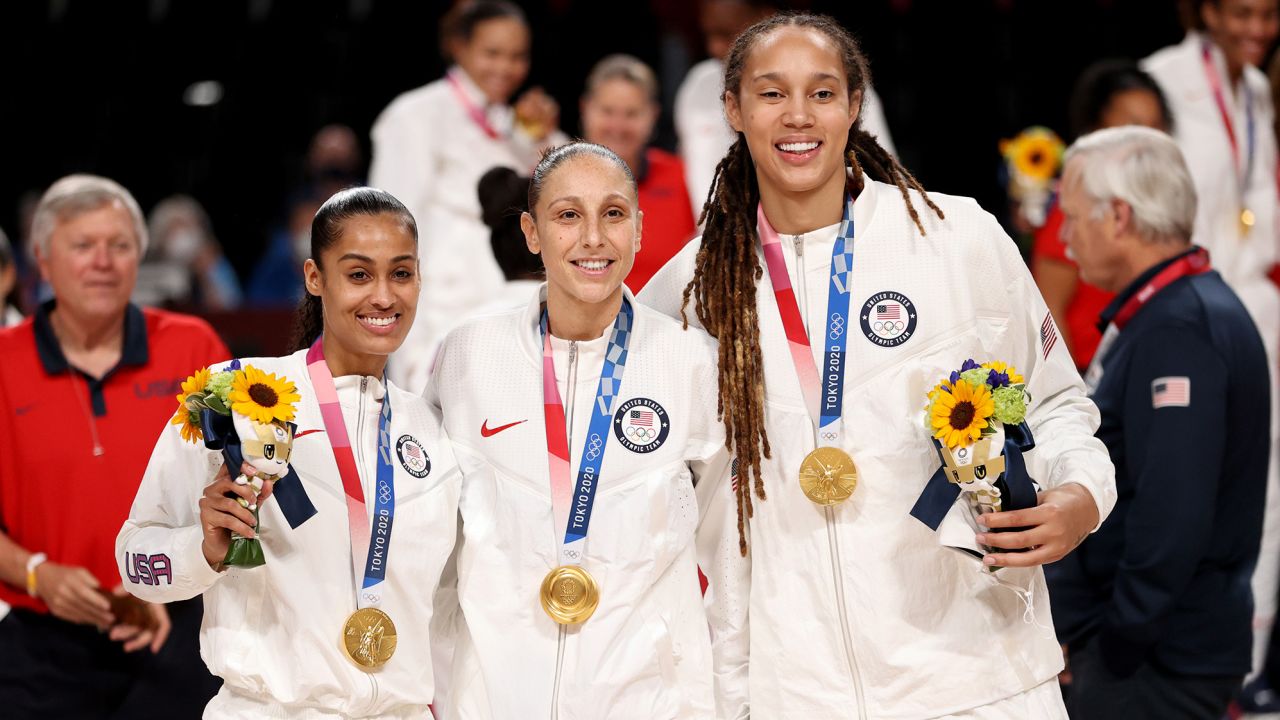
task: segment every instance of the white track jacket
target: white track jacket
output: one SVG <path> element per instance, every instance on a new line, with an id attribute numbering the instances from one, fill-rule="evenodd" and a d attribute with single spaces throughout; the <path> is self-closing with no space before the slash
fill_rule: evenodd
<path id="1" fill-rule="evenodd" d="M 450 678 L 439 677 L 438 714 L 447 719 L 651 720 L 717 717 L 708 619 L 700 589 L 694 531 L 710 530 L 711 544 L 700 548 L 705 572 L 728 590 L 728 567 L 738 560 L 727 449 L 716 414 L 715 345 L 708 337 L 634 302 L 633 335 L 608 438 L 582 564 L 600 585 L 600 606 L 583 625 L 561 627 L 545 615 L 538 590 L 548 571 L 557 566 L 565 528 L 554 525 L 543 404 L 540 306 L 546 288 L 540 288 L 526 307 L 476 319 L 449 334 L 427 394 L 439 404 L 464 477 L 460 508 L 462 528 L 457 554 L 457 639 Z M 556 372 L 568 424 L 571 475 L 576 478 L 610 332 L 595 341 L 553 341 Z M 713 608 L 712 625 L 724 634 L 745 639 L 741 629 L 717 621 L 738 614 Z M 445 599 L 436 601 L 443 619 Z M 715 545 L 725 537 L 733 547 Z"/>
<path id="2" fill-rule="evenodd" d="M 370 377 L 346 376 L 334 379 L 370 513 L 377 467 L 379 411 L 385 391 L 393 397 L 390 436 L 395 486 L 395 515 L 381 607 L 395 622 L 399 640 L 393 657 L 378 672 L 365 673 L 346 657 L 340 645 L 344 621 L 356 608 L 356 592 L 345 493 L 306 367 L 305 350 L 283 358 L 259 358 L 242 361 L 269 373 L 286 375 L 298 388 L 297 432 L 290 462 L 318 513 L 293 530 L 273 497 L 260 510 L 259 531 L 267 563 L 259 568 L 213 571 L 202 555 L 198 500 L 222 464 L 221 454 L 182 440 L 175 426 L 164 428 L 142 481 L 129 518 L 115 544 L 126 588 L 139 598 L 160 603 L 205 594 L 200 653 L 211 671 L 225 682 L 205 713 L 206 718 L 429 717 L 427 706 L 433 699 L 430 627 L 434 591 L 456 538 L 456 510 L 461 478 L 435 412 L 422 399 Z M 172 577 L 139 573 L 135 556 L 142 556 L 153 569 L 160 556 Z M 407 466 L 399 449 L 416 441 L 428 458 L 426 473 L 416 453 Z"/>
<path id="3" fill-rule="evenodd" d="M 969 199 L 930 194 L 947 216 L 939 221 L 916 194 L 912 197 L 929 234 L 918 233 L 896 188 L 864 179 L 865 187 L 854 205 L 856 233 L 844 395 L 844 449 L 855 459 L 860 477 L 854 495 L 829 514 L 806 498 L 797 481 L 802 458 L 815 447 L 814 435 L 768 278 L 756 284 L 764 364 L 767 430 L 773 453 L 764 466 L 767 500 L 756 504 L 750 527 L 751 556 L 749 586 L 750 658 L 736 682 L 725 685 L 739 702 L 725 717 L 755 718 L 916 720 L 963 712 L 1025 692 L 1055 677 L 1064 663 L 1052 631 L 1048 597 L 1041 569 L 1001 569 L 1000 580 L 1030 589 L 1035 624 L 1024 621 L 1024 603 L 1012 589 L 997 586 L 975 558 L 941 545 L 936 534 L 908 514 L 939 462 L 924 426 L 925 393 L 966 359 L 1006 361 L 1025 375 L 1032 400 L 1028 418 L 1037 447 L 1025 456 L 1029 473 L 1043 488 L 1075 481 L 1090 490 L 1104 519 L 1115 503 L 1114 472 L 1103 445 L 1093 437 L 1099 419 L 1019 252 L 994 219 Z M 797 236 L 782 235 L 782 249 L 808 332 L 825 330 L 831 256 L 838 225 Z M 657 310 L 679 317 L 682 291 L 691 278 L 699 242 L 693 242 L 655 276 L 640 297 Z M 812 348 L 821 369 L 820 342 Z"/>

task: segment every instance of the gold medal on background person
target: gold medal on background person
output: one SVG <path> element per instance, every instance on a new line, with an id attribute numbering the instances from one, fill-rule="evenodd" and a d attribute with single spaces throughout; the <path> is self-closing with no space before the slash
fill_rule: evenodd
<path id="1" fill-rule="evenodd" d="M 818 505 L 829 506 L 838 504 L 848 499 L 855 490 L 857 483 L 857 471 L 853 459 L 842 450 L 832 447 L 819 447 L 807 455 L 801 465 L 799 476 L 800 485 L 807 498 Z"/>
<path id="2" fill-rule="evenodd" d="M 1242 237 L 1247 236 L 1252 229 L 1256 222 L 1256 216 L 1249 208 L 1242 208 L 1239 215 L 1239 222 L 1240 232 Z"/>
<path id="3" fill-rule="evenodd" d="M 348 658 L 363 670 L 370 671 L 380 669 L 393 655 L 397 646 L 397 635 L 395 626 L 389 615 L 377 608 L 367 607 L 353 612 L 345 622 L 342 634 L 342 647 Z"/>
<path id="4" fill-rule="evenodd" d="M 549 617 L 559 624 L 566 625 L 583 623 L 592 616 L 599 603 L 600 596 L 599 589 L 593 577 L 582 566 L 572 565 L 564 565 L 549 571 L 541 586 L 540 595 L 542 607 Z"/>

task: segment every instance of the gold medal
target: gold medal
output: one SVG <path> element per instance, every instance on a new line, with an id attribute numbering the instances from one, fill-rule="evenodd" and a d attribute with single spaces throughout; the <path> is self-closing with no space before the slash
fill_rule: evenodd
<path id="1" fill-rule="evenodd" d="M 349 658 L 358 666 L 367 672 L 375 671 L 387 662 L 395 652 L 397 643 L 396 629 L 390 617 L 380 609 L 369 607 L 358 610 L 350 615 L 345 623 L 342 635 L 343 648 Z"/>
<path id="2" fill-rule="evenodd" d="M 578 565 L 564 565 L 549 571 L 541 586 L 540 595 L 542 607 L 551 619 L 562 625 L 577 624 L 584 622 L 591 617 L 599 604 L 599 589 L 592 576 Z"/>
<path id="3" fill-rule="evenodd" d="M 816 504 L 827 506 L 839 504 L 849 498 L 855 490 L 857 482 L 857 470 L 852 458 L 845 452 L 833 447 L 819 447 L 807 455 L 802 463 L 799 475 L 800 485 L 805 495 Z"/>
<path id="4" fill-rule="evenodd" d="M 1249 208 L 1242 208 L 1239 215 L 1240 230 L 1242 235 L 1247 235 L 1256 222 L 1256 216 Z"/>

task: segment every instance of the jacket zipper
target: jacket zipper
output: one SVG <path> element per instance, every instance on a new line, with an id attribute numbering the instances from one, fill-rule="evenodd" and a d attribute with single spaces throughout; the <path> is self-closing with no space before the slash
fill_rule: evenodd
<path id="1" fill-rule="evenodd" d="M 852 641 L 845 594 L 842 568 L 834 509 L 827 506 L 824 510 L 829 545 L 832 561 L 832 574 L 844 649 L 857 701 L 858 718 L 867 718 L 864 694 Z M 807 285 L 803 251 L 804 234 L 793 236 L 793 240 L 796 256 L 798 296 L 803 305 L 800 309 L 808 337 L 812 337 L 809 326 Z"/>
<path id="2" fill-rule="evenodd" d="M 567 402 L 565 406 L 565 416 L 568 424 L 567 431 L 567 446 L 570 450 L 571 458 L 573 445 L 574 403 L 576 394 L 577 362 L 577 341 L 570 341 L 569 354 L 569 366 L 566 376 Z M 557 720 L 559 716 L 558 706 L 560 685 L 566 641 L 566 626 L 559 625 L 558 630 L 556 665 L 553 687 L 553 694 L 551 706 L 551 720 Z M 560 531 L 557 527 L 555 531 L 557 538 Z M 558 557 L 559 549 L 558 544 L 556 551 Z"/>
<path id="3" fill-rule="evenodd" d="M 364 444 L 364 435 L 365 413 L 364 409 L 369 377 L 361 377 L 359 401 L 357 407 L 357 424 L 355 436 L 353 442 L 357 461 L 358 475 L 365 469 Z M 375 709 L 379 694 L 378 684 L 373 674 L 364 673 L 369 678 L 371 689 L 371 696 L 365 714 Z M 357 576 L 355 580 L 357 591 L 357 608 L 358 606 L 358 589 L 363 579 Z M 364 482 L 363 477 L 359 477 L 360 481 Z"/>

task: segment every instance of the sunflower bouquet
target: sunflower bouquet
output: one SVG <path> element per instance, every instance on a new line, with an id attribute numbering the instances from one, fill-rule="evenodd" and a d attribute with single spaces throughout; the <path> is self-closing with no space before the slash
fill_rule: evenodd
<path id="1" fill-rule="evenodd" d="M 1012 139 L 1000 140 L 999 148 L 1008 168 L 1010 196 L 1019 203 L 1019 210 L 1022 217 L 1033 229 L 1043 226 L 1046 220 L 1048 204 L 1054 181 L 1062 161 L 1065 147 L 1061 139 L 1051 130 L 1042 126 L 1033 126 L 1024 130 Z"/>
<path id="2" fill-rule="evenodd" d="M 960 495 L 964 500 L 961 505 L 969 525 L 976 530 L 978 516 L 1007 509 L 1019 509 L 1035 505 L 1035 488 L 1025 469 L 1021 453 L 1035 447 L 1025 420 L 1031 398 L 1026 390 L 1024 377 L 1013 367 L 1001 361 L 981 363 L 969 359 L 939 382 L 927 394 L 925 424 L 941 464 L 911 513 L 936 531 Z M 975 552 L 990 552 L 989 547 Z"/>
<path id="3" fill-rule="evenodd" d="M 240 484 L 250 484 L 259 493 L 265 480 L 277 480 L 287 473 L 295 427 L 292 423 L 300 397 L 293 382 L 286 377 L 277 377 L 235 360 L 219 372 L 204 367 L 183 382 L 177 400 L 179 406 L 171 423 L 177 426 L 183 439 L 192 443 L 203 442 L 207 448 L 222 451 L 228 468 L 239 469 L 245 461 L 259 472 L 252 479 L 240 474 L 235 481 Z M 234 534 L 223 564 L 229 566 L 254 567 L 266 562 L 259 540 Z M 259 508 L 236 495 L 237 503 L 252 510 L 256 523 Z"/>

